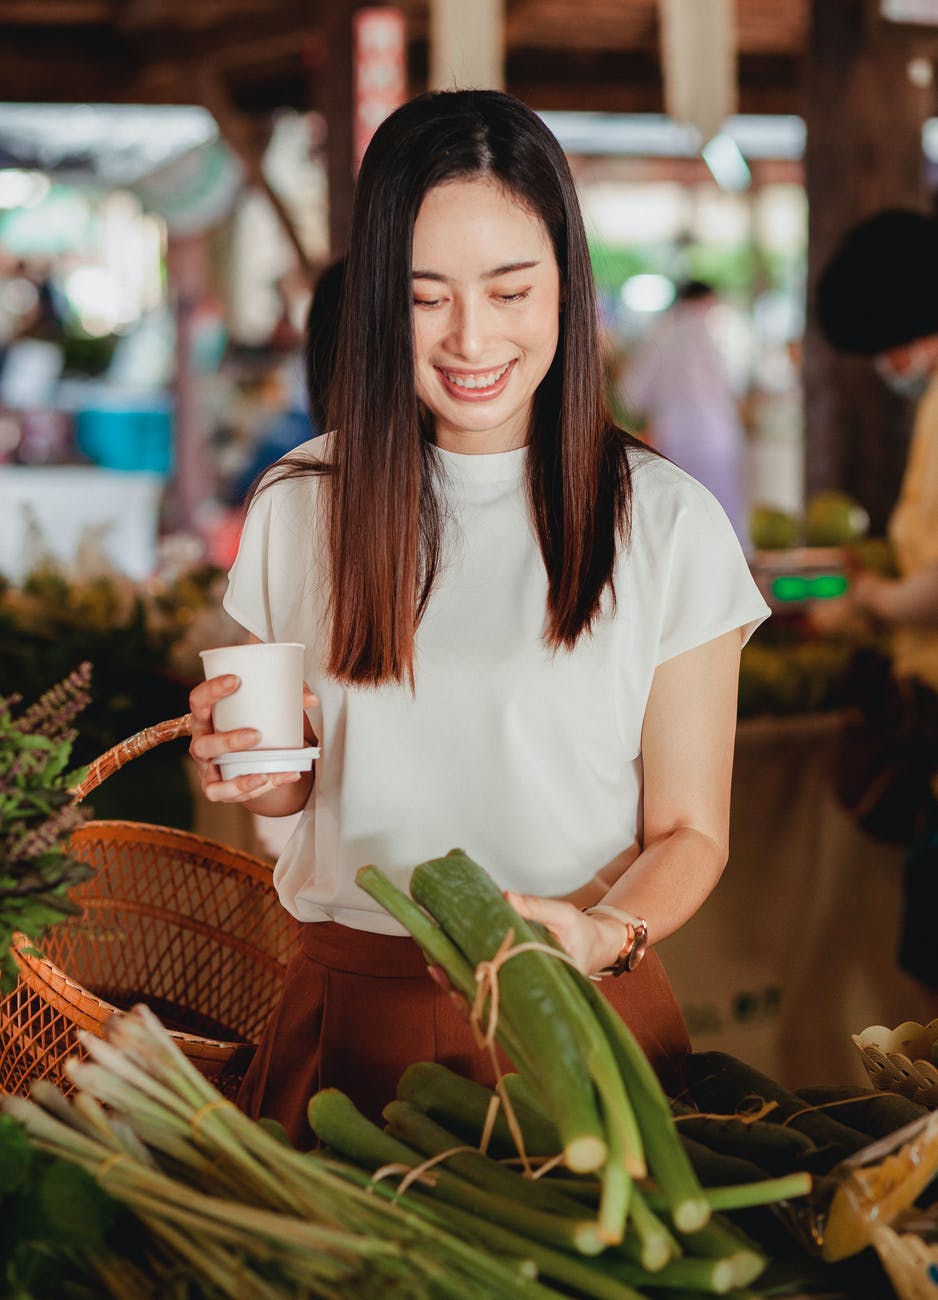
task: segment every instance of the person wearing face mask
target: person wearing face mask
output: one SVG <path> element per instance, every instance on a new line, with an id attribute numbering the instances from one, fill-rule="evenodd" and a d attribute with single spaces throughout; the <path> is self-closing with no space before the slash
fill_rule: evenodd
<path id="1" fill-rule="evenodd" d="M 841 351 L 870 357 L 882 378 L 894 391 L 917 403 L 912 438 L 898 500 L 887 527 L 900 575 L 894 579 L 871 573 L 857 574 L 846 600 L 852 612 L 891 626 L 892 650 L 897 675 L 918 677 L 938 692 L 938 220 L 924 213 L 889 208 L 864 221 L 850 230 L 819 279 L 817 303 L 820 325 L 830 342 Z M 841 618 L 847 607 L 830 610 L 833 618 Z"/>
<path id="2" fill-rule="evenodd" d="M 828 632 L 850 624 L 880 626 L 888 631 L 893 678 L 914 695 L 919 720 L 938 717 L 938 220 L 928 214 L 906 209 L 886 209 L 856 225 L 848 233 L 819 278 L 817 302 L 820 325 L 829 341 L 841 351 L 870 357 L 883 380 L 894 392 L 916 403 L 912 436 L 898 499 L 887 525 L 898 573 L 894 578 L 863 571 L 854 576 L 847 596 L 815 611 L 814 624 Z M 923 737 L 923 805 L 919 836 L 907 854 L 900 964 L 927 989 L 931 1015 L 938 1015 L 938 952 L 930 923 L 938 910 L 938 739 L 920 720 Z"/>

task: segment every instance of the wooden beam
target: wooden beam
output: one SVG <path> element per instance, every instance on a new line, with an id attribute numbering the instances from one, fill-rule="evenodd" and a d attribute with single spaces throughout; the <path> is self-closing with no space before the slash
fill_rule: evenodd
<path id="1" fill-rule="evenodd" d="M 33 0 L 0 0 L 0 24 L 34 26 L 104 24 L 109 22 L 113 14 L 111 0 L 45 0 L 39 5 Z"/>
<path id="2" fill-rule="evenodd" d="M 210 68 L 201 68 L 194 78 L 194 90 L 199 100 L 213 115 L 223 136 L 243 165 L 250 183 L 264 193 L 295 252 L 300 269 L 311 285 L 315 277 L 314 267 L 302 241 L 291 213 L 269 181 L 263 168 L 264 142 L 256 129 L 256 125 L 239 114 L 233 103 L 221 74 Z"/>
<path id="3" fill-rule="evenodd" d="M 813 0 L 811 33 L 806 61 L 806 184 L 809 214 L 808 311 L 804 353 L 807 495 L 825 488 L 843 488 L 859 499 L 869 512 L 874 530 L 882 531 L 895 501 L 904 464 L 909 408 L 889 393 L 868 361 L 839 355 L 826 342 L 817 323 L 813 295 L 821 271 L 849 226 L 887 206 L 928 207 L 921 139 L 922 124 L 934 110 L 934 91 L 915 88 L 907 74 L 908 60 L 920 50 L 913 29 L 898 27 L 879 18 L 878 0 Z"/>
<path id="4" fill-rule="evenodd" d="M 361 6 L 353 0 L 335 1 L 326 7 L 323 19 L 323 35 L 328 56 L 321 71 L 321 108 L 327 124 L 326 158 L 327 168 L 329 237 L 330 255 L 334 258 L 345 252 L 350 228 L 355 182 L 354 171 L 355 131 L 354 79 L 353 64 L 354 55 L 353 10 Z"/>

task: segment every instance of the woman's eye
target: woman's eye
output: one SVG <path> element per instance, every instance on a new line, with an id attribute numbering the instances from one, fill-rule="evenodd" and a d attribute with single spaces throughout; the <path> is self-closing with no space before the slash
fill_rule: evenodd
<path id="1" fill-rule="evenodd" d="M 442 300 L 438 298 L 434 299 L 422 298 L 415 296 L 413 300 L 415 306 L 419 306 L 431 308 L 439 305 Z"/>
<path id="2" fill-rule="evenodd" d="M 499 301 L 507 303 L 519 302 L 527 298 L 531 291 L 529 288 L 514 293 L 498 294 Z"/>

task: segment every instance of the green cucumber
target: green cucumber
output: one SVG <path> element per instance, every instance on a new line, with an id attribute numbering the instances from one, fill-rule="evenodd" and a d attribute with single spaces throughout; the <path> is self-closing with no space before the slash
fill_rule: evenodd
<path id="1" fill-rule="evenodd" d="M 522 1234 L 546 1244 L 559 1246 L 584 1255 L 598 1255 L 605 1247 L 598 1234 L 595 1220 L 574 1218 L 533 1209 L 511 1198 L 477 1187 L 438 1165 L 432 1169 L 435 1197 L 505 1225 Z M 373 1172 L 386 1165 L 399 1164 L 413 1169 L 424 1163 L 424 1155 L 386 1133 L 360 1113 L 349 1098 L 338 1089 L 323 1089 L 313 1095 L 308 1104 L 308 1121 L 314 1133 L 330 1150 Z"/>
<path id="2" fill-rule="evenodd" d="M 477 1150 L 455 1150 L 461 1146 L 460 1138 L 437 1123 L 421 1110 L 407 1102 L 396 1100 L 387 1104 L 382 1113 L 391 1135 L 427 1156 L 436 1156 L 448 1151 L 455 1152 L 445 1160 L 445 1169 L 497 1194 L 516 1198 L 533 1207 L 549 1212 L 583 1218 L 583 1205 L 550 1187 L 546 1180 L 531 1180 Z"/>
<path id="3" fill-rule="evenodd" d="M 577 1011 L 575 1001 L 567 994 L 558 960 L 542 952 L 526 952 L 505 962 L 499 970 L 499 1034 L 507 1027 L 513 1037 L 523 1040 L 528 1073 L 539 1080 L 548 1112 L 560 1135 L 565 1162 L 575 1172 L 590 1173 L 603 1167 L 608 1153 L 607 1136 L 583 1053 L 586 1009 Z M 474 968 L 493 958 L 510 930 L 516 944 L 537 938 L 507 902 L 491 878 L 459 849 L 415 867 L 411 880 L 412 898 L 433 916 Z"/>
<path id="4" fill-rule="evenodd" d="M 908 1124 L 927 1115 L 928 1108 L 900 1094 L 879 1091 L 852 1085 L 829 1085 L 798 1088 L 797 1094 L 807 1106 L 822 1107 L 821 1113 L 832 1117 L 867 1136 L 870 1141 L 887 1136 Z"/>
<path id="5" fill-rule="evenodd" d="M 677 1128 L 682 1138 L 691 1138 L 722 1154 L 751 1161 L 769 1174 L 780 1175 L 802 1169 L 816 1148 L 810 1138 L 795 1128 L 772 1122 L 768 1119 L 748 1121 L 731 1116 L 703 1114 L 693 1108 L 677 1102 L 671 1102 Z"/>
<path id="6" fill-rule="evenodd" d="M 487 1088 L 454 1072 L 438 1062 L 417 1062 L 407 1067 L 398 1080 L 397 1097 L 416 1106 L 446 1128 L 477 1146 L 480 1142 L 489 1107 L 495 1094 Z M 530 1109 L 520 1100 L 512 1099 L 512 1106 L 520 1127 L 526 1153 L 533 1157 L 552 1157 L 560 1153 L 560 1140 L 555 1126 L 539 1113 Z M 500 1103 L 489 1139 L 488 1151 L 496 1158 L 511 1158 L 519 1154 L 505 1115 L 504 1105 Z M 505 1075 L 506 1082 L 514 1076 Z"/>
<path id="7" fill-rule="evenodd" d="M 701 1110 L 733 1116 L 750 1098 L 775 1103 L 765 1120 L 794 1128 L 811 1139 L 818 1148 L 828 1148 L 827 1167 L 869 1145 L 866 1137 L 822 1111 L 807 1109 L 803 1099 L 774 1080 L 728 1053 L 711 1051 L 691 1054 L 688 1063 L 688 1084 L 693 1099 Z"/>

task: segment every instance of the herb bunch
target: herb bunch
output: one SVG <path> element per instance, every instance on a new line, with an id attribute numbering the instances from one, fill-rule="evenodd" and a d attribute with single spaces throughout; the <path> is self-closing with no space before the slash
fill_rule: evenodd
<path id="1" fill-rule="evenodd" d="M 0 697 L 0 994 L 9 990 L 16 978 L 16 967 L 10 948 L 13 933 L 19 931 L 36 940 L 48 926 L 80 910 L 67 896 L 68 890 L 91 875 L 91 868 L 71 858 L 67 850 L 67 836 L 88 814 L 74 802 L 69 789 L 81 776 L 69 768 L 76 732 L 73 723 L 88 703 L 91 666 L 85 662 L 26 709 L 14 715 L 21 701 L 19 696 Z"/>

